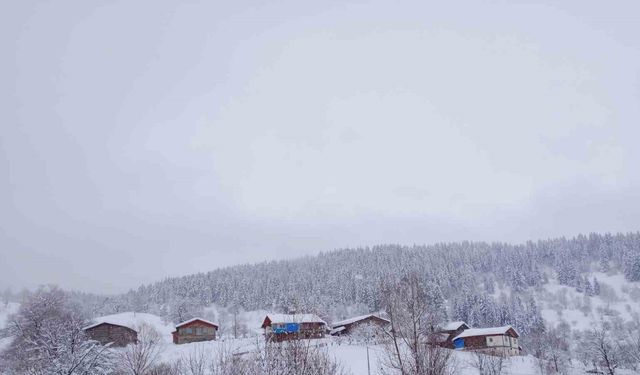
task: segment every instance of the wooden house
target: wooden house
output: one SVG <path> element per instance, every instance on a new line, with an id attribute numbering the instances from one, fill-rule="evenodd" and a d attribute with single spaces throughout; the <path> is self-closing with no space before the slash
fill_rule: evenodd
<path id="1" fill-rule="evenodd" d="M 488 354 L 504 356 L 514 356 L 519 355 L 521 350 L 518 342 L 519 334 L 512 326 L 504 326 L 502 327 L 480 328 L 467 329 L 458 335 L 453 339 L 454 349 L 459 350 L 481 351 Z"/>
<path id="2" fill-rule="evenodd" d="M 137 343 L 137 331 L 131 327 L 120 324 L 116 324 L 111 322 L 99 321 L 98 322 L 83 329 L 88 338 L 96 341 L 103 345 L 109 344 L 114 347 L 123 347 L 133 343 Z"/>
<path id="3" fill-rule="evenodd" d="M 454 322 L 449 322 L 439 326 L 434 330 L 432 337 L 432 341 L 435 345 L 447 348 L 454 349 L 453 339 L 464 331 L 470 328 L 464 321 L 456 321 Z"/>
<path id="4" fill-rule="evenodd" d="M 383 329 L 389 325 L 390 321 L 375 314 L 368 314 L 338 321 L 333 323 L 330 333 L 335 336 L 348 335 L 359 329 L 370 327 L 374 329 Z"/>
<path id="5" fill-rule="evenodd" d="M 181 323 L 180 323 L 175 326 L 175 330 L 172 334 L 174 344 L 180 344 L 204 341 L 211 341 L 216 339 L 216 333 L 218 329 L 218 325 L 203 319 L 198 318 L 194 318 Z"/>
<path id="6" fill-rule="evenodd" d="M 269 314 L 264 318 L 261 328 L 264 329 L 265 340 L 279 342 L 294 339 L 308 339 L 323 338 L 327 329 L 327 323 L 315 314 Z"/>

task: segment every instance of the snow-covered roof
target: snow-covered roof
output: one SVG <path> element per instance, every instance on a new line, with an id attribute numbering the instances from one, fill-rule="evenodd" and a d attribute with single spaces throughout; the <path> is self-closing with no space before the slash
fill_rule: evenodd
<path id="1" fill-rule="evenodd" d="M 152 314 L 132 312 L 125 312 L 116 314 L 99 317 L 92 319 L 92 324 L 82 329 L 86 330 L 105 323 L 126 327 L 137 331 L 142 324 L 147 324 L 162 333 L 167 332 L 166 326 L 160 317 Z"/>
<path id="2" fill-rule="evenodd" d="M 102 317 L 96 318 L 92 320 L 94 323 L 90 325 L 83 328 L 83 330 L 87 330 L 98 326 L 104 324 L 108 324 L 120 326 L 128 328 L 137 331 L 136 327 L 136 323 L 129 319 L 124 318 L 119 314 L 115 314 L 117 315 L 113 315 Z"/>
<path id="3" fill-rule="evenodd" d="M 460 326 L 464 325 L 469 326 L 463 321 L 457 321 L 453 322 L 449 322 L 438 328 L 443 331 L 453 331 L 457 330 Z"/>
<path id="4" fill-rule="evenodd" d="M 171 333 L 173 330 L 173 324 L 167 323 L 159 316 L 147 313 L 131 312 L 125 312 L 121 313 L 94 318 L 89 326 L 83 328 L 84 330 L 89 329 L 105 323 L 127 327 L 137 331 L 144 325 L 151 327 L 161 335 L 163 340 L 168 343 L 172 342 Z"/>
<path id="5" fill-rule="evenodd" d="M 455 340 L 460 338 L 480 336 L 497 335 L 503 335 L 507 333 L 511 328 L 519 336 L 517 332 L 512 326 L 508 325 L 508 326 L 497 327 L 481 328 L 468 329 L 464 331 L 453 339 Z"/>
<path id="6" fill-rule="evenodd" d="M 342 331 L 346 329 L 344 326 L 340 326 L 340 327 L 332 329 L 330 332 L 331 335 L 333 335 Z"/>
<path id="7" fill-rule="evenodd" d="M 354 317 L 336 322 L 333 322 L 332 325 L 334 327 L 338 327 L 347 325 L 363 320 L 373 317 L 389 322 L 389 320 L 383 318 L 376 314 L 367 314 L 369 315 L 365 315 Z"/>
<path id="8" fill-rule="evenodd" d="M 271 322 L 276 324 L 287 323 L 321 323 L 326 325 L 327 323 L 315 314 L 268 314 L 267 317 Z"/>
<path id="9" fill-rule="evenodd" d="M 208 321 L 204 319 L 198 318 L 193 318 L 186 321 L 179 323 L 175 326 L 177 328 L 187 324 L 191 323 L 195 321 L 199 321 L 218 327 L 218 324 Z"/>

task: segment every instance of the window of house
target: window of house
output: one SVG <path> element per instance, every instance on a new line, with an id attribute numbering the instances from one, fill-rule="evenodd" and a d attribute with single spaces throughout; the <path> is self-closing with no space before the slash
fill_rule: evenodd
<path id="1" fill-rule="evenodd" d="M 493 338 L 489 338 L 489 342 L 493 342 Z"/>
<path id="2" fill-rule="evenodd" d="M 185 330 L 185 334 L 193 334 L 193 329 L 191 328 L 186 328 Z"/>

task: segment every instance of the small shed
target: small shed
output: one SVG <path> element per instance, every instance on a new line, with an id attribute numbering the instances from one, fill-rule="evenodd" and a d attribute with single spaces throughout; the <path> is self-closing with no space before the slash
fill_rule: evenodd
<path id="1" fill-rule="evenodd" d="M 204 341 L 211 341 L 216 339 L 216 333 L 218 329 L 218 325 L 209 321 L 199 318 L 194 318 L 180 323 L 175 326 L 175 330 L 172 334 L 174 344 L 180 344 Z"/>
<path id="2" fill-rule="evenodd" d="M 109 344 L 114 347 L 123 347 L 133 343 L 137 343 L 137 331 L 131 327 L 106 321 L 98 321 L 97 323 L 83 328 L 83 330 L 87 336 L 89 338 L 98 342 L 103 345 Z"/>

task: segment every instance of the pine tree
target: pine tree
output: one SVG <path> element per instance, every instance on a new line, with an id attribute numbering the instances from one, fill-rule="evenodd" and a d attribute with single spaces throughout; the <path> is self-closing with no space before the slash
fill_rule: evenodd
<path id="1" fill-rule="evenodd" d="M 596 278 L 594 276 L 593 283 L 593 293 L 595 296 L 600 295 L 600 286 Z"/>
<path id="2" fill-rule="evenodd" d="M 640 281 L 640 255 L 637 255 L 629 260 L 625 269 L 625 275 L 628 280 L 634 282 Z"/>

